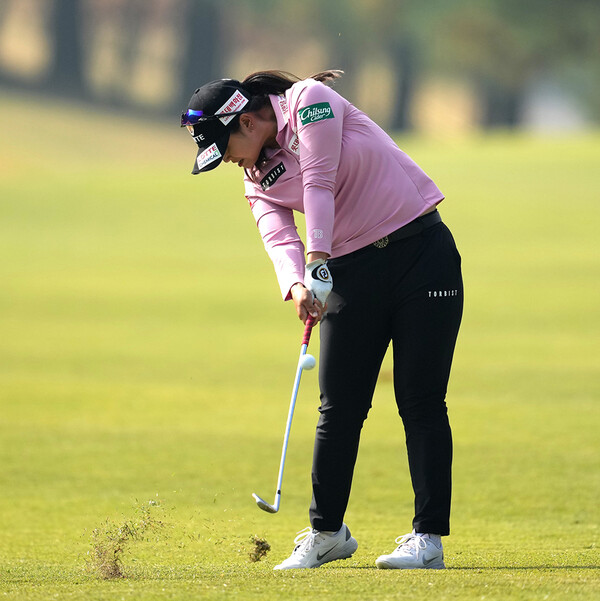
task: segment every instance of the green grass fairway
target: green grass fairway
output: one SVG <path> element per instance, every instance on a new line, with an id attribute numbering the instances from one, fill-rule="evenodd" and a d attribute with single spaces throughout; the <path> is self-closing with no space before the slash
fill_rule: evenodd
<path id="1" fill-rule="evenodd" d="M 281 512 L 273 516 L 258 510 L 250 494 L 256 492 L 271 502 L 275 486 L 282 438 L 302 330 L 291 305 L 280 301 L 276 280 L 246 203 L 238 167 L 226 166 L 199 178 L 190 175 L 195 146 L 174 115 L 173 126 L 155 125 L 75 106 L 43 103 L 43 118 L 31 124 L 23 115 L 40 114 L 39 102 L 3 93 L 0 103 L 0 587 L 1 599 L 168 600 L 216 599 L 313 600 L 600 600 L 600 199 L 599 194 L 600 134 L 537 139 L 523 135 L 498 134 L 459 140 L 405 138 L 400 145 L 430 173 L 448 197 L 440 208 L 462 251 L 466 291 L 465 313 L 448 399 L 455 440 L 455 468 L 452 533 L 445 541 L 447 571 L 377 571 L 373 560 L 394 547 L 394 538 L 411 530 L 412 501 L 401 422 L 395 410 L 389 363 L 386 359 L 362 442 L 347 521 L 360 546 L 353 558 L 304 572 L 274 573 L 273 566 L 291 553 L 295 533 L 307 526 L 313 437 L 319 398 L 315 371 L 304 373 L 290 443 Z M 103 579 L 91 567 L 94 551 L 111 544 L 122 544 L 122 578 Z M 272 545 L 266 559 L 250 562 L 254 534 Z M 318 333 L 310 348 L 318 357 Z"/>

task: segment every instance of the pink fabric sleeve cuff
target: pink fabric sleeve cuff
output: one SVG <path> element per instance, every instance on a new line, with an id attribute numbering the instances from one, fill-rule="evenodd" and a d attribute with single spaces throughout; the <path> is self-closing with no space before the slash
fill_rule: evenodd
<path id="1" fill-rule="evenodd" d="M 334 199 L 332 191 L 316 186 L 310 186 L 305 188 L 304 193 L 304 204 L 306 227 L 306 239 L 307 252 L 324 252 L 331 255 L 331 245 L 333 232 L 334 210 Z"/>

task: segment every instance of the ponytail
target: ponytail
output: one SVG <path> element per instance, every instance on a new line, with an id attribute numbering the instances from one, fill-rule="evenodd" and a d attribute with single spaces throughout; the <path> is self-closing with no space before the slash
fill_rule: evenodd
<path id="1" fill-rule="evenodd" d="M 327 70 L 312 75 L 309 77 L 317 81 L 325 83 L 332 82 L 342 76 L 344 72 L 341 70 Z"/>
<path id="2" fill-rule="evenodd" d="M 286 93 L 284 92 L 301 79 L 289 72 L 277 70 L 270 70 L 256 72 L 249 75 L 242 81 L 242 85 L 250 94 L 252 98 L 249 107 L 249 111 L 258 110 L 267 104 L 268 100 L 268 94 L 279 95 Z M 332 82 L 342 76 L 343 71 L 339 70 L 328 70 L 311 75 L 310 78 L 320 82 L 327 83 Z"/>

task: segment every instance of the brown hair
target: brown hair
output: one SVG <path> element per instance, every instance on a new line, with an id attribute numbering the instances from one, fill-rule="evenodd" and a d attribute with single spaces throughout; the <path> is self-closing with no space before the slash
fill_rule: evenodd
<path id="1" fill-rule="evenodd" d="M 280 95 L 302 79 L 291 73 L 279 70 L 268 70 L 253 73 L 249 75 L 241 82 L 243 87 L 250 94 L 251 98 L 249 103 L 246 108 L 247 112 L 258 111 L 264 107 L 269 105 L 269 95 Z M 309 78 L 325 83 L 331 82 L 341 77 L 344 71 L 339 70 L 328 70 L 311 75 Z M 233 130 L 237 129 L 237 124 L 232 122 Z"/>

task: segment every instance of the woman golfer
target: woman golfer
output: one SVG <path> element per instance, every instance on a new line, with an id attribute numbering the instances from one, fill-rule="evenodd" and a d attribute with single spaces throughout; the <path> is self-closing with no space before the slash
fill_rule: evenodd
<path id="1" fill-rule="evenodd" d="M 193 170 L 195 174 L 216 168 L 222 161 L 237 163 L 244 171 L 245 193 L 277 275 L 283 299 L 291 299 L 302 322 L 310 315 L 320 322 L 320 417 L 317 425 L 312 472 L 313 495 L 310 510 L 310 527 L 298 534 L 292 555 L 274 569 L 314 568 L 331 561 L 351 557 L 358 545 L 344 522 L 362 426 L 369 411 L 380 367 L 390 341 L 393 346 L 395 400 L 404 426 L 415 504 L 412 533 L 396 539 L 397 549 L 375 560 L 379 568 L 444 568 L 441 536 L 448 535 L 451 492 L 452 441 L 445 399 L 452 359 L 462 314 L 463 292 L 459 252 L 436 207 L 445 198 L 430 178 L 373 121 L 324 83 L 337 77 L 340 72 L 329 71 L 301 80 L 279 70 L 254 73 L 242 81 L 226 79 L 211 82 L 196 90 L 180 123 L 188 128 L 199 148 Z M 295 227 L 294 212 L 304 213 L 306 223 L 306 252 Z"/>

